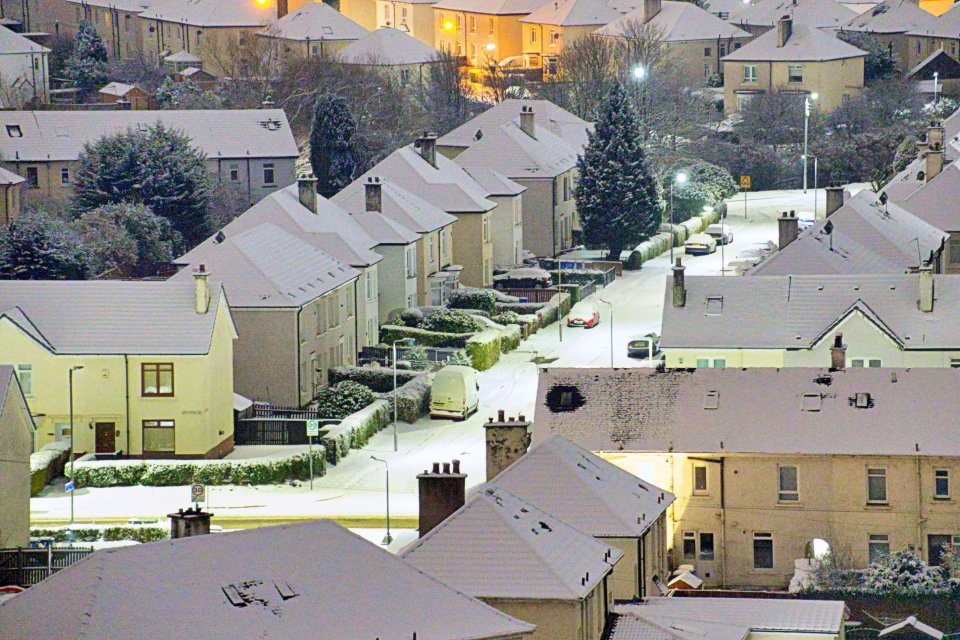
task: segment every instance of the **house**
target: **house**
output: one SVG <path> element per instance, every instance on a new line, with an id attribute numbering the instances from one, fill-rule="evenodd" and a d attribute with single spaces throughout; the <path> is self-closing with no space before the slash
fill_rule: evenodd
<path id="1" fill-rule="evenodd" d="M 169 639 L 171 629 L 188 629 L 203 624 L 203 637 L 212 640 L 250 640 L 268 637 L 304 640 L 321 636 L 332 638 L 430 639 L 441 640 L 520 640 L 533 632 L 533 626 L 506 615 L 421 572 L 329 520 L 248 529 L 223 535 L 205 535 L 98 551 L 16 597 L 0 603 L 0 622 L 6 640 L 79 636 L 86 633 L 103 640 L 129 639 L 134 619 L 137 637 L 147 640 Z M 357 611 L 361 602 L 387 603 L 391 606 L 373 606 Z M 97 593 L 97 598 L 73 596 L 82 593 Z"/>
<path id="2" fill-rule="evenodd" d="M 910 46 L 910 32 L 924 29 L 937 19 L 911 0 L 884 0 L 883 2 L 855 17 L 842 27 L 840 31 L 851 31 L 870 34 L 877 38 L 897 62 L 898 67 L 904 70 L 910 69 L 916 66 Z"/>
<path id="3" fill-rule="evenodd" d="M 831 112 L 844 101 L 857 96 L 864 86 L 864 60 L 867 53 L 844 42 L 829 32 L 803 23 L 795 25 L 792 18 L 785 16 L 778 20 L 776 29 L 763 34 L 748 44 L 724 57 L 724 108 L 727 113 L 735 113 L 756 96 L 768 93 L 781 93 L 794 94 L 800 99 L 810 96 L 816 98 L 815 105 L 820 111 Z M 826 0 L 839 7 L 837 3 Z"/>
<path id="4" fill-rule="evenodd" d="M 413 144 L 400 148 L 372 168 L 359 179 L 379 177 L 398 185 L 457 218 L 456 233 L 452 234 L 452 247 L 440 247 L 441 257 L 449 248 L 462 268 L 460 281 L 468 286 L 483 287 L 492 284 L 493 246 L 491 219 L 496 216 L 497 203 L 488 198 L 490 194 L 457 164 L 436 151 L 436 136 L 427 133 Z"/>
<path id="5" fill-rule="evenodd" d="M 922 60 L 907 73 L 908 78 L 919 83 L 921 93 L 925 96 L 930 96 L 931 102 L 934 95 L 941 96 L 957 97 L 960 93 L 960 62 L 940 48 Z"/>
<path id="6" fill-rule="evenodd" d="M 237 335 L 227 301 L 219 284 L 209 284 L 210 272 L 200 271 L 178 282 L 72 281 L 0 281 L 0 363 L 13 365 L 37 426 L 36 447 L 71 438 L 69 371 L 73 370 L 73 418 L 75 451 L 82 453 L 120 454 L 144 458 L 219 458 L 233 450 L 233 342 Z"/>
<path id="7" fill-rule="evenodd" d="M 0 225 L 4 225 L 8 224 L 19 215 L 21 206 L 21 189 L 26 180 L 22 177 L 6 169 L 0 168 Z"/>
<path id="8" fill-rule="evenodd" d="M 203 59 L 192 53 L 185 51 L 178 51 L 178 52 L 162 56 L 162 61 L 163 65 L 171 70 L 175 75 L 186 69 L 191 68 L 203 68 Z"/>
<path id="9" fill-rule="evenodd" d="M 412 85 L 423 87 L 434 65 L 438 64 L 439 53 L 433 48 L 395 28 L 378 28 L 343 48 L 334 55 L 334 59 L 341 64 L 372 68 L 387 73 L 402 85 Z"/>
<path id="10" fill-rule="evenodd" d="M 485 488 L 505 490 L 577 529 L 622 552 L 624 557 L 614 567 L 608 582 L 614 600 L 631 600 L 658 593 L 656 585 L 663 582 L 669 574 L 667 563 L 667 509 L 674 499 L 673 495 L 641 480 L 560 436 L 550 436 L 529 450 L 524 446 L 512 449 L 513 454 L 503 458 L 505 435 L 511 430 L 520 430 L 526 439 L 529 423 L 515 420 L 505 421 L 501 412 L 497 420 L 486 424 L 488 473 Z"/>
<path id="11" fill-rule="evenodd" d="M 123 102 L 129 103 L 129 108 L 133 110 L 145 110 L 150 108 L 151 98 L 152 96 L 138 86 L 125 83 L 115 82 L 111 82 L 101 88 L 98 92 L 102 104 L 115 104 Z"/>
<path id="12" fill-rule="evenodd" d="M 144 54 L 144 33 L 137 17 L 150 5 L 150 0 L 65 0 L 63 4 L 67 11 L 74 13 L 68 25 L 68 31 L 74 32 L 78 29 L 81 22 L 87 22 L 94 27 L 104 43 L 111 59 L 136 59 Z"/>
<path id="13" fill-rule="evenodd" d="M 380 323 L 385 322 L 391 310 L 404 307 L 427 306 L 444 306 L 451 293 L 459 286 L 459 269 L 453 269 L 453 226 L 458 219 L 390 181 L 376 176 L 353 182 L 330 200 L 355 215 L 372 213 L 368 220 L 377 221 L 382 215 L 384 228 L 397 228 L 396 233 L 405 235 L 409 230 L 417 234 L 412 269 L 409 257 L 405 256 L 402 270 L 386 264 L 379 269 Z M 410 277 L 411 269 L 414 281 L 411 291 Z M 403 285 L 398 284 L 403 274 Z M 384 252 L 385 262 L 390 260 Z"/>
<path id="14" fill-rule="evenodd" d="M 0 449 L 4 452 L 0 462 L 0 536 L 0 548 L 27 547 L 29 540 L 31 479 L 30 456 L 34 449 L 35 426 L 13 366 L 0 364 Z"/>
<path id="15" fill-rule="evenodd" d="M 483 160 L 477 160 L 477 166 L 463 168 L 487 193 L 487 198 L 497 204 L 490 219 L 490 231 L 493 247 L 492 261 L 496 269 L 510 269 L 521 265 L 524 247 L 523 238 L 523 194 L 527 193 L 527 188 L 487 165 Z"/>
<path id="16" fill-rule="evenodd" d="M 463 506 L 427 532 L 421 525 L 420 538 L 400 552 L 399 556 L 410 565 L 468 595 L 475 597 L 506 614 L 537 625 L 532 639 L 571 640 L 601 640 L 612 601 L 608 581 L 611 570 L 622 557 L 622 552 L 589 536 L 502 489 L 485 489 L 469 498 Z M 444 473 L 448 481 L 459 480 Z"/>
<path id="17" fill-rule="evenodd" d="M 773 0 L 742 3 L 740 10 L 731 14 L 728 20 L 757 37 L 776 27 L 779 21 L 786 16 L 790 17 L 795 27 L 803 26 L 830 31 L 840 30 L 857 16 L 856 12 L 842 3 L 831 0 Z"/>
<path id="18" fill-rule="evenodd" d="M 706 369 L 542 369 L 540 373 L 533 439 L 535 444 L 557 433 L 657 486 L 667 486 L 676 496 L 667 518 L 673 565 L 690 564 L 706 587 L 785 588 L 798 559 L 815 559 L 827 549 L 841 550 L 854 568 L 861 568 L 887 554 L 913 545 L 930 564 L 938 564 L 943 548 L 960 538 L 957 500 L 951 482 L 960 471 L 960 444 L 945 429 L 943 416 L 950 415 L 960 384 L 960 372 L 948 368 L 879 369 L 834 367 L 830 369 L 796 368 Z"/>
<path id="19" fill-rule="evenodd" d="M 682 640 L 691 636 L 708 640 L 721 640 L 725 638 L 748 638 L 760 636 L 774 640 L 789 640 L 812 634 L 825 640 L 843 640 L 848 614 L 846 605 L 841 601 L 802 600 L 770 597 L 764 598 L 736 597 L 672 597 L 668 598 L 652 598 L 640 603 L 619 605 L 614 608 L 616 617 L 609 640 L 633 640 L 637 638 L 661 638 L 665 640 Z"/>
<path id="20" fill-rule="evenodd" d="M 407 34 L 432 48 L 436 45 L 433 6 L 436 0 L 376 0 L 375 6 L 376 14 L 376 29 L 387 28 L 395 28 Z"/>
<path id="21" fill-rule="evenodd" d="M 27 192 L 57 199 L 69 199 L 72 179 L 84 146 L 105 136 L 134 131 L 145 131 L 158 123 L 186 134 L 196 148 L 205 154 L 208 171 L 216 183 L 232 183 L 243 190 L 251 203 L 276 190 L 295 181 L 294 166 L 299 153 L 285 114 L 281 109 L 250 109 L 246 110 L 71 111 L 9 111 L 0 113 L 0 166 L 25 177 Z"/>
<path id="22" fill-rule="evenodd" d="M 777 219 L 780 229 L 780 250 L 747 271 L 747 275 L 815 275 L 898 274 L 916 272 L 923 268 L 930 268 L 935 273 L 944 273 L 943 255 L 948 235 L 913 214 L 872 192 L 865 190 L 843 203 L 842 188 L 829 187 L 826 218 L 816 221 L 802 233 L 798 233 L 798 217 L 786 214 Z M 903 243 L 905 238 L 912 239 L 908 244 Z"/>
<path id="23" fill-rule="evenodd" d="M 724 72 L 723 60 L 725 55 L 736 51 L 750 41 L 751 34 L 721 19 L 692 3 L 675 1 L 646 0 L 643 5 L 596 31 L 598 35 L 619 38 L 634 36 L 642 29 L 650 29 L 652 33 L 657 34 L 668 56 L 675 61 L 683 82 L 692 86 L 699 86 L 713 76 L 721 77 Z"/>
<path id="24" fill-rule="evenodd" d="M 304 3 L 298 10 L 284 16 L 258 35 L 272 41 L 280 57 L 327 57 L 365 36 L 368 31 L 324 2 L 311 2 Z"/>
<path id="25" fill-rule="evenodd" d="M 960 324 L 954 321 L 954 308 L 960 298 L 960 284 L 950 275 L 934 275 L 929 268 L 913 274 L 881 275 L 815 275 L 757 276 L 742 278 L 682 277 L 683 267 L 675 267 L 673 285 L 668 284 L 660 342 L 667 368 L 784 367 L 834 366 L 939 368 L 960 366 Z"/>
<path id="26" fill-rule="evenodd" d="M 50 81 L 48 63 L 49 49 L 3 26 L 0 26 L 0 80 L 2 84 L 3 95 L 0 99 L 0 105 L 8 109 L 23 108 L 27 102 L 46 103 L 49 97 Z"/>
<path id="27" fill-rule="evenodd" d="M 955 6 L 949 10 L 907 33 L 909 40 L 909 53 L 906 68 L 912 68 L 936 51 L 943 50 L 956 60 L 960 55 L 960 10 Z"/>
<path id="28" fill-rule="evenodd" d="M 522 18 L 530 14 L 544 4 L 543 0 L 442 0 L 433 5 L 436 47 L 453 55 L 465 57 L 467 65 L 476 70 L 486 69 L 490 65 L 510 66 L 517 60 L 521 60 L 524 52 Z"/>

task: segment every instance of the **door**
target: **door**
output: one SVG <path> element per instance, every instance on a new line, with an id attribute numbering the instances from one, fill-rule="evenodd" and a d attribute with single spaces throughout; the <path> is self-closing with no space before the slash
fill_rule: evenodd
<path id="1" fill-rule="evenodd" d="M 116 440 L 115 423 L 99 422 L 95 424 L 95 453 L 112 453 L 116 451 Z"/>

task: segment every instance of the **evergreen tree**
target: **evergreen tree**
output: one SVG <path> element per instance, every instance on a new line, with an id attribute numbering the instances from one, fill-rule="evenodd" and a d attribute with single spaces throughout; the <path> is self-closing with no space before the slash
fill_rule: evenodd
<path id="1" fill-rule="evenodd" d="M 318 192 L 325 197 L 331 197 L 347 186 L 361 171 L 358 160 L 360 156 L 355 146 L 359 140 L 356 136 L 356 124 L 349 110 L 346 100 L 339 96 L 327 94 L 319 97 L 315 105 L 314 116 L 310 137 L 310 161 L 313 173 L 317 180 Z"/>
<path id="2" fill-rule="evenodd" d="M 107 81 L 106 65 L 108 58 L 106 46 L 93 25 L 86 21 L 81 21 L 77 32 L 73 53 L 66 63 L 65 74 L 83 94 L 88 94 L 104 85 Z"/>
<path id="3" fill-rule="evenodd" d="M 636 115 L 620 83 L 614 83 L 609 90 L 586 148 L 578 160 L 579 179 L 575 192 L 577 208 L 587 246 L 606 246 L 610 260 L 618 260 L 622 250 L 649 238 L 657 231 L 661 221 L 661 212 L 656 181 L 650 170 L 640 139 L 640 132 Z"/>
<path id="4" fill-rule="evenodd" d="M 153 274 L 157 265 L 172 261 L 182 249 L 180 233 L 174 231 L 168 219 L 156 215 L 147 207 L 141 204 L 122 203 L 106 205 L 83 213 L 75 223 L 77 235 L 88 251 L 93 273 L 99 274 L 118 267 L 126 274 L 139 277 Z"/>
<path id="5" fill-rule="evenodd" d="M 35 280 L 84 279 L 89 276 L 89 268 L 87 251 L 65 223 L 47 214 L 37 211 L 29 211 L 21 214 L 6 226 L 0 229 L 0 279 Z"/>
<path id="6" fill-rule="evenodd" d="M 74 184 L 73 206 L 79 213 L 107 205 L 125 202 L 145 205 L 158 215 L 168 219 L 176 231 L 180 233 L 189 248 L 201 241 L 209 233 L 208 204 L 211 188 L 202 153 L 191 145 L 190 140 L 185 134 L 165 127 L 159 123 L 145 132 L 133 131 L 104 137 L 86 146 L 81 154 Z"/>

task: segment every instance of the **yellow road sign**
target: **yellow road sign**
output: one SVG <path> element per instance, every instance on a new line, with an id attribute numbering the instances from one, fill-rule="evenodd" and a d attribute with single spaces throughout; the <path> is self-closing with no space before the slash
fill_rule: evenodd
<path id="1" fill-rule="evenodd" d="M 751 188 L 751 177 L 748 175 L 741 175 L 739 180 L 740 188 L 746 190 Z"/>

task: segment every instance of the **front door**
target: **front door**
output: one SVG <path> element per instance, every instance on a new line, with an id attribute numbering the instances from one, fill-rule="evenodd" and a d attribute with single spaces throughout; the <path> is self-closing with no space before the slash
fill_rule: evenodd
<path id="1" fill-rule="evenodd" d="M 116 451 L 116 440 L 115 423 L 98 422 L 95 426 L 96 433 L 95 438 L 95 453 L 112 453 Z"/>

